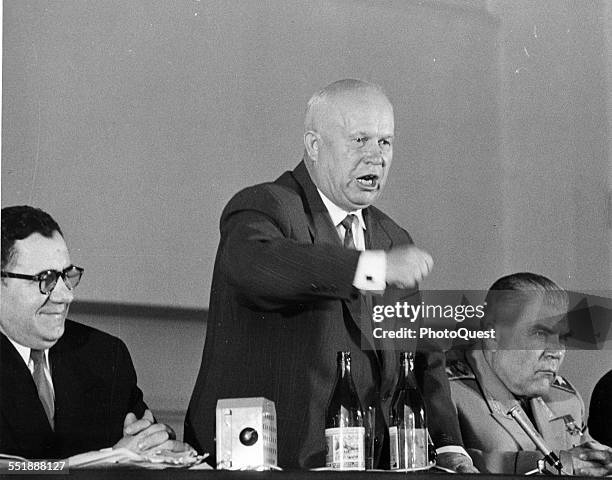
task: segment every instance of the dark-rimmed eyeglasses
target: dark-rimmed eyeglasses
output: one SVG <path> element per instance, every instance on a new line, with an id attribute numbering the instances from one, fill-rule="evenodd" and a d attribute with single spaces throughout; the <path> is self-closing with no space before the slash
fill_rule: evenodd
<path id="1" fill-rule="evenodd" d="M 58 278 L 62 278 L 67 288 L 71 290 L 79 284 L 84 270 L 83 268 L 72 265 L 62 271 L 52 270 L 47 270 L 34 275 L 29 275 L 11 272 L 1 271 L 0 276 L 4 277 L 22 279 L 34 281 L 38 281 L 40 293 L 44 295 L 49 295 L 53 290 L 57 284 Z"/>

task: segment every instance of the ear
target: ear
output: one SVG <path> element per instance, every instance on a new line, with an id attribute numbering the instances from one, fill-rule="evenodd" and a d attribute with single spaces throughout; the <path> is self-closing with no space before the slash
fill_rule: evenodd
<path id="1" fill-rule="evenodd" d="M 492 350 L 496 349 L 498 341 L 497 335 L 496 326 L 495 322 L 491 319 L 485 316 L 481 321 L 481 330 L 486 331 L 494 330 L 495 336 L 487 339 L 484 339 L 483 342 L 487 348 Z"/>
<path id="2" fill-rule="evenodd" d="M 312 161 L 317 161 L 318 157 L 321 139 L 318 133 L 311 130 L 304 132 L 304 142 L 305 148 L 308 154 Z"/>

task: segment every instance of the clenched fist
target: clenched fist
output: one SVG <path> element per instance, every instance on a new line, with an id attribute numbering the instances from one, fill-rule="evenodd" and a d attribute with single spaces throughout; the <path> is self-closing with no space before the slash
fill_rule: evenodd
<path id="1" fill-rule="evenodd" d="M 387 284 L 403 288 L 410 288 L 415 286 L 425 278 L 430 272 L 433 266 L 433 260 L 431 255 L 413 245 L 404 245 L 392 249 L 386 252 L 387 265 L 386 278 Z"/>

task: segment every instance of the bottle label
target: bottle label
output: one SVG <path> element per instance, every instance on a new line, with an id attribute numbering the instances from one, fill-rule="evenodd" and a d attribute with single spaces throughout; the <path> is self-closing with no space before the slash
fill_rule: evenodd
<path id="1" fill-rule="evenodd" d="M 325 429 L 326 445 L 327 450 L 326 455 L 326 466 L 333 469 L 346 470 L 365 470 L 365 427 L 343 427 L 341 428 L 331 428 Z"/>
<path id="2" fill-rule="evenodd" d="M 426 428 L 400 428 L 394 426 L 389 428 L 390 444 L 390 466 L 391 470 L 402 470 L 421 469 L 429 466 L 428 445 L 428 432 Z"/>

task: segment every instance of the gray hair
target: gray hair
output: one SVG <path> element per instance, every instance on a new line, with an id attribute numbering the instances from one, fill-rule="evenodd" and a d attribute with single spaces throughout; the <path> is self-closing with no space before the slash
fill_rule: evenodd
<path id="1" fill-rule="evenodd" d="M 376 91 L 386 98 L 388 97 L 379 85 L 358 79 L 343 79 L 334 82 L 328 85 L 313 95 L 309 100 L 306 107 L 304 125 L 305 131 L 316 130 L 316 123 L 322 106 L 327 105 L 329 101 L 345 93 L 354 91 L 365 90 Z"/>
<path id="2" fill-rule="evenodd" d="M 510 322 L 519 314 L 527 303 L 535 298 L 540 299 L 545 305 L 556 306 L 567 311 L 569 304 L 569 298 L 567 292 L 554 282 L 546 277 L 528 272 L 521 272 L 502 277 L 493 283 L 487 294 L 484 320 L 503 323 Z"/>

